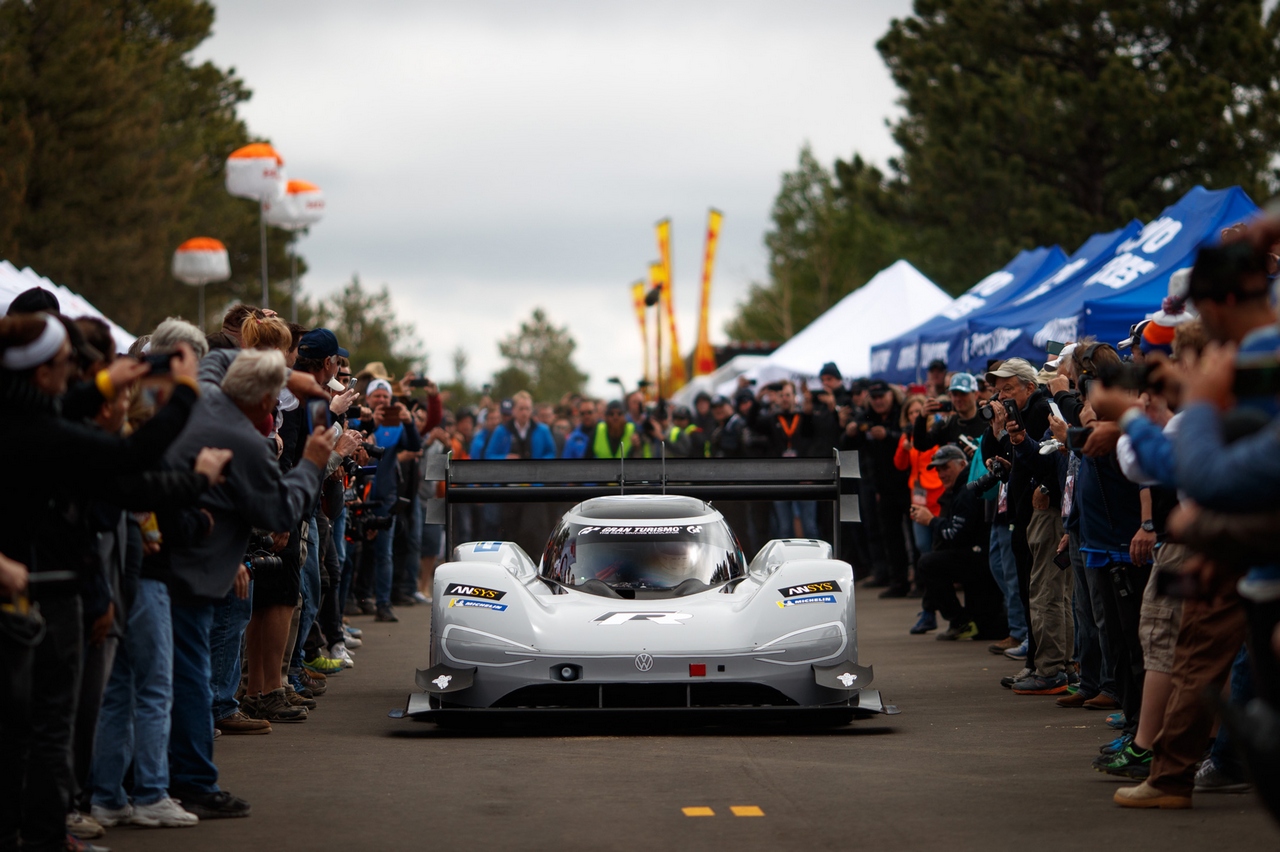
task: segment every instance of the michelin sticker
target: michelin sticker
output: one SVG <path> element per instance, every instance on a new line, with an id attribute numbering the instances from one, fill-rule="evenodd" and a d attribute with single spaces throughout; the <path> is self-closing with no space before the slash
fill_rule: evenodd
<path id="1" fill-rule="evenodd" d="M 828 594 L 823 595 L 815 595 L 785 599 L 776 602 L 780 608 L 784 608 L 798 605 L 827 603 L 832 604 L 837 603 L 837 599 L 834 595 Z"/>
<path id="2" fill-rule="evenodd" d="M 509 605 L 491 602 L 486 600 L 474 600 L 466 598 L 454 598 L 449 602 L 449 607 L 474 608 L 481 608 L 501 612 L 507 609 Z"/>

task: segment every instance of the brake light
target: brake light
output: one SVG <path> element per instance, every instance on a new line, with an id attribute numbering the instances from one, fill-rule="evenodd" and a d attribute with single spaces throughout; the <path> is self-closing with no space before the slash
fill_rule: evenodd
<path id="1" fill-rule="evenodd" d="M 689 675 L 692 677 L 706 677 L 706 664 L 689 664 Z"/>

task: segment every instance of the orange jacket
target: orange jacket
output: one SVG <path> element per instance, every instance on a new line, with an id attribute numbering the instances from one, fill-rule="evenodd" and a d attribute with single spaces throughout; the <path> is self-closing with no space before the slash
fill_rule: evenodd
<path id="1" fill-rule="evenodd" d="M 936 447 L 923 451 L 916 450 L 912 444 L 910 434 L 904 434 L 901 438 L 894 457 L 894 462 L 896 469 L 909 471 L 909 487 L 914 491 L 917 485 L 924 488 L 926 493 L 926 506 L 931 513 L 936 516 L 940 515 L 939 499 L 945 490 L 936 471 L 927 467 L 936 452 Z"/>

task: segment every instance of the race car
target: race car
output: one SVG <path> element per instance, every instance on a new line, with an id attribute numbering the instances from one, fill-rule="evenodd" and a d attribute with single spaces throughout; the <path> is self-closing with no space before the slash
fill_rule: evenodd
<path id="1" fill-rule="evenodd" d="M 435 573 L 429 668 L 417 671 L 416 682 L 424 691 L 410 696 L 403 716 L 439 722 L 461 714 L 522 714 L 550 710 L 704 710 L 801 713 L 840 725 L 860 716 L 897 713 L 871 686 L 874 671 L 858 662 L 852 566 L 832 558 L 832 546 L 816 539 L 771 540 L 748 564 L 737 539 L 720 512 L 703 500 L 687 496 L 643 494 L 604 496 L 583 501 L 564 514 L 551 534 L 538 565 L 514 542 L 483 541 L 460 544 Z"/>

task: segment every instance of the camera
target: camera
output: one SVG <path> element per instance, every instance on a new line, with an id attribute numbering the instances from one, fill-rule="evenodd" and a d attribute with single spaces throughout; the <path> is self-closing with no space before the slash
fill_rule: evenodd
<path id="1" fill-rule="evenodd" d="M 1126 390 L 1162 392 L 1164 388 L 1163 378 L 1153 381 L 1151 377 L 1155 364 L 1136 364 L 1132 362 L 1123 362 L 1119 363 L 1104 363 L 1097 367 L 1097 379 L 1106 388 L 1118 387 Z"/>
<path id="2" fill-rule="evenodd" d="M 409 381 L 407 385 L 412 388 L 425 388 L 431 384 L 431 380 L 428 378 L 422 377 L 424 378 L 416 378 Z"/>
<path id="3" fill-rule="evenodd" d="M 989 472 L 965 485 L 968 490 L 981 493 L 987 491 L 1000 483 L 1008 481 L 1012 467 L 995 458 L 987 460 L 985 464 Z"/>
<path id="4" fill-rule="evenodd" d="M 282 568 L 283 562 L 280 557 L 271 552 L 275 544 L 270 533 L 263 532 L 255 529 L 251 531 L 244 558 L 244 563 L 251 571 L 256 573 L 260 568 L 269 570 Z"/>
<path id="5" fill-rule="evenodd" d="M 954 411 L 954 406 L 950 399 L 939 400 L 937 411 L 944 413 L 950 413 Z"/>
<path id="6" fill-rule="evenodd" d="M 983 404 L 978 407 L 978 412 L 982 419 L 989 422 L 994 419 L 994 411 L 993 404 Z"/>
<path id="7" fill-rule="evenodd" d="M 378 460 L 382 459 L 385 454 L 386 448 L 377 445 L 373 443 L 364 443 L 362 446 L 368 454 L 370 458 Z"/>

